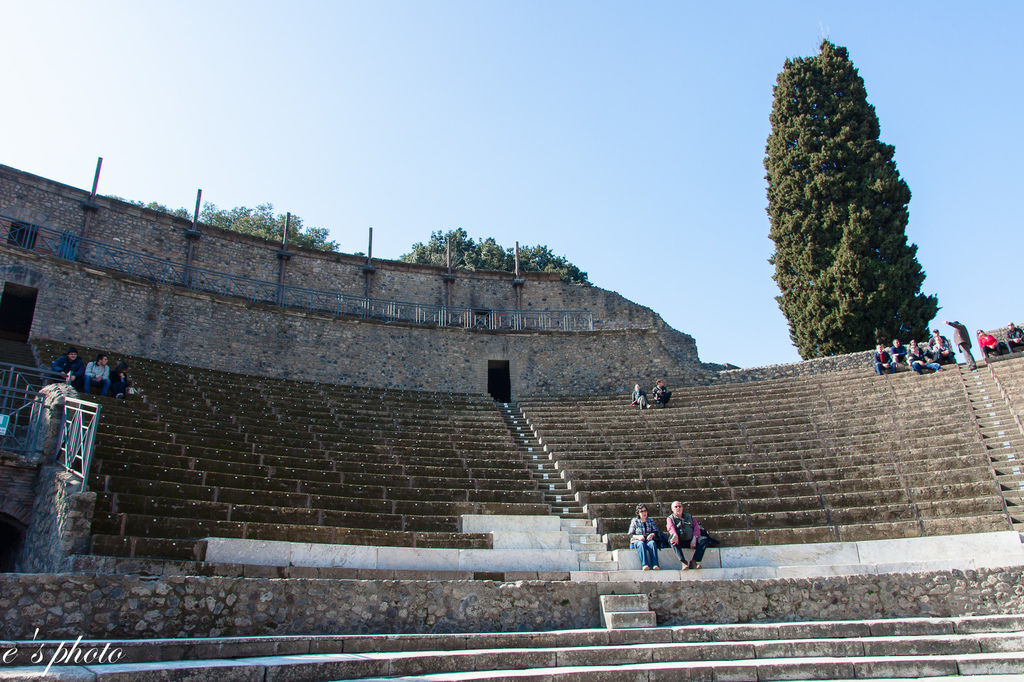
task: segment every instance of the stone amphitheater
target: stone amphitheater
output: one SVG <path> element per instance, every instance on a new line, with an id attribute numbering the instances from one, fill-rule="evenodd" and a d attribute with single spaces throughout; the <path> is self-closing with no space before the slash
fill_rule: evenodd
<path id="1" fill-rule="evenodd" d="M 875 376 L 865 353 L 772 367 L 736 369 L 700 362 L 693 339 L 613 292 L 569 285 L 543 274 L 469 273 L 290 248 L 182 221 L 0 165 L 1 397 L 13 416 L 14 399 L 40 407 L 39 443 L 29 448 L 13 421 L 0 452 L 0 680 L 732 680 L 928 678 L 1024 679 L 1024 471 L 1024 353 L 930 375 Z M 644 502 L 661 525 L 675 498 L 721 541 L 698 570 L 683 570 L 672 551 L 660 552 L 661 571 L 642 571 L 625 535 L 635 504 Z M 100 351 L 129 362 L 138 393 L 125 400 L 73 394 L 45 371 L 70 344 L 88 361 Z M 67 447 L 71 405 L 97 405 L 88 460 L 71 460 Z M 668 410 L 630 410 L 628 387 L 657 376 L 666 376 L 675 391 Z"/>

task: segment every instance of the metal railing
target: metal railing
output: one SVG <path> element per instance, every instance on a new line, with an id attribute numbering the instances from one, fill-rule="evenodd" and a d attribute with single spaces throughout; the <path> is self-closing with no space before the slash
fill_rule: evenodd
<path id="1" fill-rule="evenodd" d="M 0 392 L 0 450 L 18 455 L 31 456 L 42 447 L 41 439 L 45 437 L 43 419 L 45 404 L 43 396 L 36 391 L 8 386 L 1 386 Z"/>
<path id="2" fill-rule="evenodd" d="M 51 370 L 8 363 L 0 363 L 0 387 L 7 388 L 18 388 L 33 391 L 37 391 L 46 385 L 55 381 L 62 381 L 64 377 L 59 373 Z"/>
<path id="3" fill-rule="evenodd" d="M 331 291 L 311 289 L 248 278 L 177 263 L 78 236 L 73 233 L 22 222 L 0 214 L 0 224 L 8 227 L 7 243 L 45 255 L 110 269 L 155 282 L 240 298 L 253 302 L 262 302 L 339 315 L 352 315 L 367 319 L 470 329 L 562 331 L 594 331 L 593 315 L 590 311 L 526 310 L 500 310 L 419 303 L 349 295 Z"/>
<path id="4" fill-rule="evenodd" d="M 99 422 L 100 408 L 98 404 L 71 398 L 66 398 L 62 426 L 57 449 L 57 463 L 67 471 L 81 480 L 80 489 L 83 493 L 86 489 L 94 442 Z"/>

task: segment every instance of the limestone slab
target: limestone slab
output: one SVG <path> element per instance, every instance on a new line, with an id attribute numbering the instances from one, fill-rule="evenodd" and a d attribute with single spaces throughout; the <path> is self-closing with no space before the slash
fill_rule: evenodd
<path id="1" fill-rule="evenodd" d="M 279 541 L 250 540 L 230 538 L 207 538 L 206 561 L 269 566 L 289 566 L 291 559 L 291 551 L 294 543 Z"/>
<path id="2" fill-rule="evenodd" d="M 568 533 L 560 531 L 536 531 L 508 530 L 499 532 L 493 533 L 493 549 L 497 550 L 510 549 L 563 549 L 567 550 L 571 549 Z"/>
<path id="3" fill-rule="evenodd" d="M 531 531 L 554 532 L 561 530 L 561 517 L 545 515 L 463 515 L 460 517 L 461 523 L 461 532 L 470 533 L 480 533 L 512 531 Z"/>
<path id="4" fill-rule="evenodd" d="M 862 541 L 856 543 L 861 563 L 891 563 L 897 560 L 905 562 L 951 559 L 961 560 L 965 557 L 992 555 L 1019 555 L 1024 561 L 1024 547 L 1021 543 L 1020 536 L 1016 531 L 999 531 L 999 532 L 913 538 L 897 538 L 884 540 Z"/>
<path id="5" fill-rule="evenodd" d="M 360 568 L 378 568 L 378 548 L 372 546 L 350 545 L 337 545 L 318 543 L 294 543 L 291 555 L 291 563 L 296 566 L 311 567 Z"/>
<path id="6" fill-rule="evenodd" d="M 384 547 L 377 547 L 377 568 L 388 569 L 445 570 L 459 570 L 459 549 L 432 548 Z M 476 551 L 489 552 L 493 550 L 478 550 Z"/>
<path id="7" fill-rule="evenodd" d="M 516 571 L 532 570 L 537 571 L 578 571 L 579 563 L 576 552 L 569 550 L 544 550 L 518 549 L 514 550 L 465 549 L 451 551 L 458 551 L 458 570 L 487 571 L 501 570 Z"/>
<path id="8" fill-rule="evenodd" d="M 815 566 L 860 563 L 857 543 L 816 543 L 812 544 L 795 544 L 721 548 L 721 567 L 732 568 L 755 566 L 793 566 L 806 565 Z"/>

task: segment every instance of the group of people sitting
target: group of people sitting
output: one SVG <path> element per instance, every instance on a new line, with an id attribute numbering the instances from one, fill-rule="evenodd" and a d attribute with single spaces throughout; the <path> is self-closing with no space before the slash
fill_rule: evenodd
<path id="1" fill-rule="evenodd" d="M 652 396 L 653 404 L 648 400 L 646 392 L 640 387 L 639 383 L 635 384 L 633 392 L 631 406 L 637 406 L 640 410 L 649 408 L 653 406 L 660 408 L 666 407 L 671 397 L 672 392 L 667 390 L 664 379 L 659 379 L 651 392 Z"/>
<path id="2" fill-rule="evenodd" d="M 71 346 L 64 354 L 52 362 L 51 369 L 61 374 L 66 382 L 78 391 L 89 395 L 97 388 L 101 396 L 112 394 L 118 398 L 123 398 L 130 390 L 131 382 L 127 373 L 129 364 L 120 360 L 112 370 L 108 364 L 108 356 L 102 353 L 98 354 L 95 360 L 86 364 L 79 358 L 77 349 Z"/>
<path id="3" fill-rule="evenodd" d="M 887 348 L 879 343 L 873 358 L 876 374 L 896 373 L 901 366 L 908 367 L 918 374 L 923 374 L 925 370 L 941 371 L 944 364 L 956 364 L 954 345 L 935 328 L 927 344 L 920 344 L 915 340 L 911 341 L 909 347 L 902 345 L 899 339 L 894 339 L 891 346 Z M 977 340 L 986 361 L 992 355 L 1002 355 L 1024 348 L 1024 331 L 1011 322 L 1008 328 L 1006 342 L 999 341 L 996 337 L 981 330 L 977 330 Z M 964 355 L 970 369 L 976 369 L 976 364 L 971 350 L 972 344 L 967 328 L 958 321 L 945 321 L 946 324 L 953 328 L 955 345 Z"/>
<path id="4" fill-rule="evenodd" d="M 640 559 L 642 570 L 660 570 L 658 549 L 671 547 L 682 564 L 682 570 L 701 568 L 701 562 L 711 538 L 692 515 L 683 512 L 682 502 L 674 501 L 671 506 L 672 512 L 666 519 L 667 539 L 654 520 L 650 519 L 646 505 L 640 504 L 636 506 L 636 516 L 631 522 L 629 530 L 630 547 L 636 549 Z M 685 548 L 693 549 L 693 555 L 689 561 L 685 560 L 684 553 Z"/>

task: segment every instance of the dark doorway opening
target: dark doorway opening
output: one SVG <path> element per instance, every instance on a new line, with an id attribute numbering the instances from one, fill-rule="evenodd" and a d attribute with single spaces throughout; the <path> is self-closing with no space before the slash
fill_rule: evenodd
<path id="1" fill-rule="evenodd" d="M 21 342 L 27 342 L 31 329 L 38 291 L 37 289 L 8 282 L 3 285 L 2 295 L 0 295 L 0 337 Z"/>
<path id="2" fill-rule="evenodd" d="M 21 529 L 10 524 L 0 517 L 0 573 L 13 572 L 15 569 L 15 562 L 21 547 L 23 536 Z"/>
<path id="3" fill-rule="evenodd" d="M 511 391 L 509 361 L 495 360 L 488 360 L 488 393 L 497 401 L 506 403 L 511 401 Z"/>

